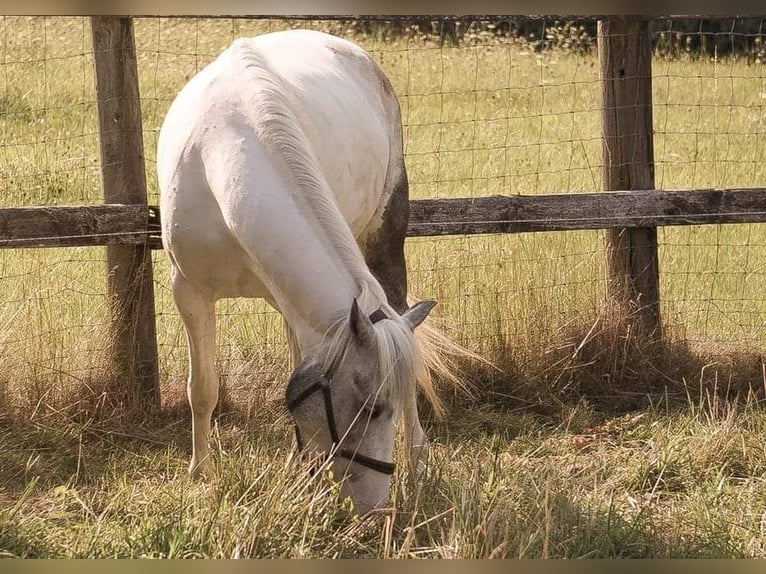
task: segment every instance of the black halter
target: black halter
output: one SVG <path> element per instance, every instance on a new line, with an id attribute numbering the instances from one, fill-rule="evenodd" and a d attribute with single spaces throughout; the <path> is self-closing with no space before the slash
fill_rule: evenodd
<path id="1" fill-rule="evenodd" d="M 337 428 L 333 411 L 331 389 L 328 375 L 323 375 L 320 380 L 312 384 L 295 398 L 287 404 L 288 411 L 292 411 L 316 392 L 323 392 L 325 412 L 333 447 L 337 447 L 341 442 Z M 347 448 L 334 448 L 333 456 L 338 456 L 381 473 L 392 475 L 395 470 L 395 463 L 383 461 L 369 457 Z M 380 309 L 368 316 L 373 324 L 387 317 Z M 299 427 L 296 423 L 295 428 L 296 440 L 300 451 L 304 446 Z"/>

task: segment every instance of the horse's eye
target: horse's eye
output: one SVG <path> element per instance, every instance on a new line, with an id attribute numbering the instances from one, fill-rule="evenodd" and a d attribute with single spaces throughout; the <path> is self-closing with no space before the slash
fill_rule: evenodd
<path id="1" fill-rule="evenodd" d="M 384 402 L 378 401 L 373 402 L 373 398 L 369 397 L 362 406 L 361 410 L 370 420 L 379 418 L 386 410 L 386 406 Z M 353 375 L 353 381 L 360 393 L 363 393 L 366 387 L 365 382 L 359 374 L 355 373 Z"/>
<path id="2" fill-rule="evenodd" d="M 376 419 L 380 417 L 383 413 L 385 409 L 383 405 L 377 403 L 371 406 L 369 405 L 365 405 L 364 410 L 365 414 L 371 419 Z"/>

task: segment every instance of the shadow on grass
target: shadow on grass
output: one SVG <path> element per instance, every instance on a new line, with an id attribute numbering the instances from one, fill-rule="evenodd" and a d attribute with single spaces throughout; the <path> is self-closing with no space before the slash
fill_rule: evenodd
<path id="1" fill-rule="evenodd" d="M 75 421 L 62 419 L 30 420 L 17 417 L 0 417 L 0 498 L 4 495 L 14 498 L 20 495 L 32 480 L 36 480 L 38 489 L 47 489 L 69 484 L 95 484 L 121 467 L 136 467 L 139 461 L 144 461 L 165 451 L 182 453 L 185 449 L 189 433 L 177 425 L 162 427 L 128 427 L 121 425 L 106 425 L 94 422 L 83 424 Z"/>
<path id="2" fill-rule="evenodd" d="M 671 412 L 689 409 L 690 404 L 708 404 L 723 409 L 732 404 L 746 402 L 760 404 L 766 400 L 766 359 L 762 353 L 716 348 L 697 348 L 676 333 L 666 333 L 662 341 L 634 333 L 629 322 L 607 311 L 595 319 L 569 328 L 542 344 L 517 348 L 510 341 L 491 358 L 496 370 L 484 365 L 468 364 L 462 366 L 464 379 L 471 382 L 472 397 L 455 390 L 444 393 L 448 413 L 442 421 L 436 421 L 432 411 L 424 401 L 420 410 L 434 424 L 436 432 L 442 429 L 459 439 L 461 427 L 469 433 L 504 434 L 510 438 L 526 426 L 529 418 L 556 425 L 576 410 L 588 410 L 597 420 L 652 408 Z"/>
<path id="3" fill-rule="evenodd" d="M 186 473 L 186 466 L 191 456 L 191 412 L 184 396 L 166 397 L 160 411 L 147 415 L 124 409 L 120 404 L 110 403 L 103 398 L 103 393 L 93 393 L 99 386 L 92 384 L 76 395 L 60 402 L 70 407 L 42 406 L 31 415 L 22 411 L 0 412 L 0 502 L 5 497 L 17 498 L 34 479 L 38 489 L 48 489 L 63 485 L 90 485 L 126 474 L 124 469 L 131 468 L 141 472 L 166 472 L 169 458 L 180 473 Z M 286 445 L 292 440 L 292 427 L 287 424 L 285 413 L 271 405 L 264 405 L 263 412 L 253 413 L 250 408 L 240 406 L 230 398 L 223 387 L 221 400 L 213 415 L 213 431 L 216 436 L 221 428 L 224 442 L 250 441 L 254 443 L 267 434 L 273 442 L 275 436 L 284 436 Z M 217 436 L 212 440 L 222 440 Z"/>
<path id="4" fill-rule="evenodd" d="M 397 549 L 430 549 L 427 557 L 458 558 L 584 558 L 599 559 L 634 558 L 746 558 L 745 545 L 731 531 L 731 512 L 712 503 L 704 517 L 661 503 L 655 492 L 643 497 L 641 492 L 635 493 L 637 500 L 629 496 L 630 490 L 620 487 L 593 491 L 590 475 L 584 480 L 562 466 L 561 456 L 529 458 L 516 465 L 505 462 L 494 465 L 487 460 L 492 457 L 474 452 L 457 463 L 447 447 L 431 464 L 422 493 L 416 502 L 407 499 L 395 516 L 392 538 Z"/>
<path id="5" fill-rule="evenodd" d="M 7 555 L 0 554 L 0 558 L 18 558 L 31 559 L 50 558 L 52 557 L 44 542 L 32 536 L 20 532 L 16 525 L 7 521 L 2 521 L 0 524 L 0 552 L 6 553 Z"/>

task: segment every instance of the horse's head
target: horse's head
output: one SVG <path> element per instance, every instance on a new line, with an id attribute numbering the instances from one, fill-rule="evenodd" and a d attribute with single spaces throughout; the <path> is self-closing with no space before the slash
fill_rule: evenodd
<path id="1" fill-rule="evenodd" d="M 354 299 L 347 322 L 342 324 L 341 332 L 327 338 L 325 347 L 304 358 L 292 374 L 286 393 L 287 406 L 295 421 L 299 447 L 333 457 L 333 475 L 342 479 L 341 497 L 351 496 L 357 513 L 362 514 L 386 502 L 394 469 L 393 456 L 397 421 L 408 400 L 414 401 L 417 371 L 424 367 L 412 332 L 426 317 L 435 304 L 432 300 L 417 303 L 401 316 L 387 317 L 378 311 L 367 317 Z"/>

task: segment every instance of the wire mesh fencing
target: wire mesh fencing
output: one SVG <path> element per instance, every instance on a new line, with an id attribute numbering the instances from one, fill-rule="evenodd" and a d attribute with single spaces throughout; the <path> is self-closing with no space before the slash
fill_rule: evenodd
<path id="1" fill-rule="evenodd" d="M 476 197 L 497 194 L 576 193 L 601 189 L 601 109 L 594 20 L 498 18 L 490 19 L 329 20 L 246 18 L 137 18 L 135 27 L 150 204 L 157 204 L 156 139 L 166 110 L 181 87 L 236 38 L 291 28 L 319 29 L 350 38 L 369 50 L 390 78 L 401 102 L 411 198 Z M 512 355 L 516 369 L 547 356 L 564 357 L 576 352 L 602 313 L 605 296 L 603 233 L 598 230 L 411 239 L 407 243 L 410 289 L 414 296 L 439 300 L 436 315 L 453 338 L 493 360 Z M 766 181 L 763 141 L 766 95 L 761 19 L 653 21 L 653 90 L 655 179 L 657 188 L 759 187 Z M 89 19 L 4 17 L 0 71 L 0 177 L 6 189 L 2 206 L 99 203 L 101 199 L 97 122 Z M 104 369 L 106 309 L 103 251 L 93 248 L 1 251 L 3 299 L 0 303 L 4 346 L 0 379 L 7 401 L 31 406 L 63 386 L 82 387 L 109 375 Z M 669 335 L 707 352 L 765 352 L 766 303 L 762 292 L 766 235 L 762 223 L 659 228 L 662 316 Z M 260 301 L 226 300 L 219 302 L 218 371 L 232 394 L 254 406 L 264 400 L 277 400 L 287 370 L 287 350 L 280 317 Z M 186 369 L 185 339 L 168 287 L 168 264 L 162 252 L 154 253 L 158 335 L 164 396 L 181 397 Z M 538 369 L 560 368 L 555 360 Z"/>

